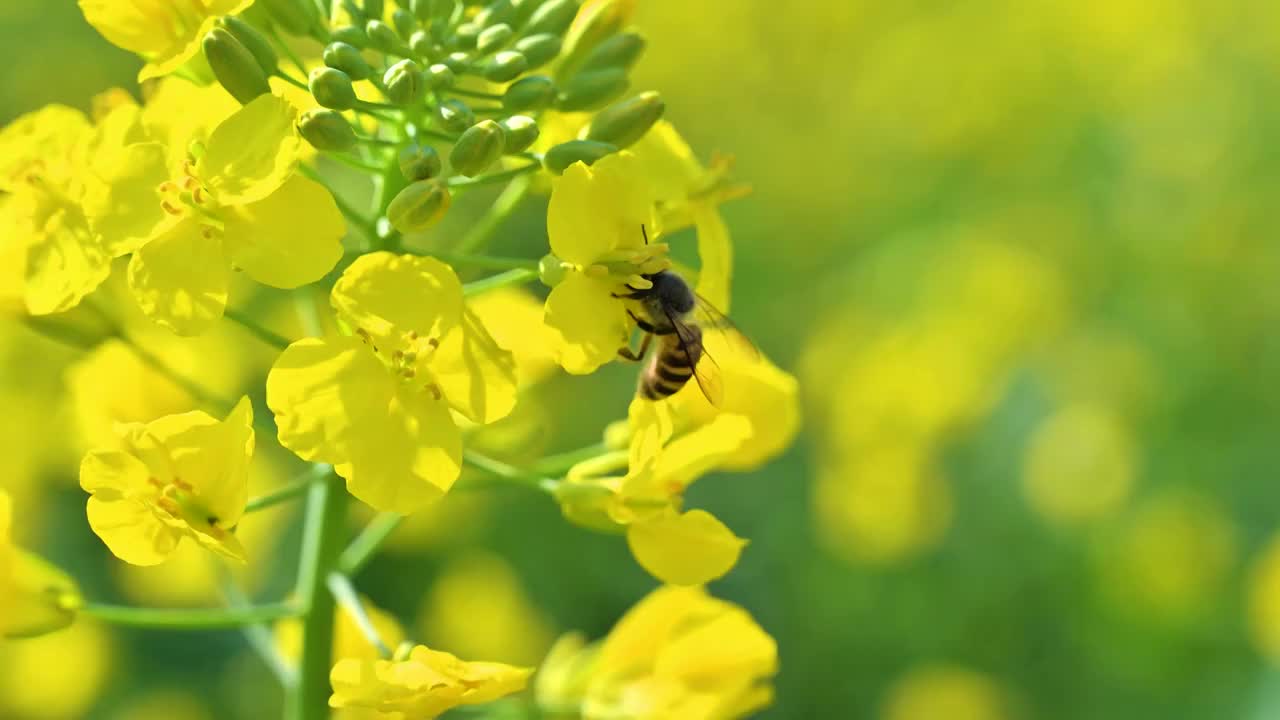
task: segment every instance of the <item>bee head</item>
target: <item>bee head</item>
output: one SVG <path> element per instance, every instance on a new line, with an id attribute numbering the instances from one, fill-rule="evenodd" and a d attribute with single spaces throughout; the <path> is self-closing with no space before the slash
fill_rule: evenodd
<path id="1" fill-rule="evenodd" d="M 663 270 L 648 277 L 653 284 L 650 295 L 659 306 L 681 315 L 687 314 L 693 310 L 695 305 L 695 294 L 685 280 L 675 272 L 668 270 Z"/>

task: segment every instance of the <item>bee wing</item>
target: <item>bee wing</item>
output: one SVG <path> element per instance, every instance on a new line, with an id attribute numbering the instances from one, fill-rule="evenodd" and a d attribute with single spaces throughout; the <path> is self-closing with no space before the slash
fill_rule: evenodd
<path id="1" fill-rule="evenodd" d="M 695 293 L 696 299 L 694 314 L 699 325 L 705 330 L 713 329 L 721 333 L 726 339 L 729 347 L 745 359 L 754 362 L 760 360 L 761 354 L 758 348 L 749 338 L 732 320 L 722 313 L 710 302 L 700 295 Z"/>
<path id="2" fill-rule="evenodd" d="M 690 363 L 697 383 L 704 396 L 715 407 L 722 407 L 724 394 L 719 365 L 707 352 L 702 341 L 701 330 L 688 324 L 668 311 L 666 311 L 667 318 L 674 329 L 682 349 Z M 698 348 L 696 362 L 692 348 Z"/>

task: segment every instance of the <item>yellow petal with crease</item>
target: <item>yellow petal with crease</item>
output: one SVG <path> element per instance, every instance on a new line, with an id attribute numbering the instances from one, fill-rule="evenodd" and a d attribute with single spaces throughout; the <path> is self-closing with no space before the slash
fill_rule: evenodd
<path id="1" fill-rule="evenodd" d="M 181 335 L 197 335 L 222 316 L 227 301 L 230 270 L 223 249 L 222 239 L 214 232 L 192 219 L 187 219 L 170 228 L 134 253 L 129 264 L 128 284 L 142 311 L 155 322 Z"/>
<path id="2" fill-rule="evenodd" d="M 686 586 L 705 584 L 728 573 L 736 563 L 746 542 L 732 533 L 727 527 L 711 514 L 701 510 L 693 510 L 682 514 L 671 514 L 631 525 L 627 532 L 628 543 L 638 563 L 658 579 L 671 584 Z"/>
<path id="3" fill-rule="evenodd" d="M 341 240 L 346 231 L 345 222 L 328 190 L 320 184 L 301 176 L 293 176 L 272 194 L 259 201 L 230 209 L 225 218 L 225 232 L 233 263 L 247 272 L 255 281 L 275 287 L 290 289 L 318 280 L 331 270 L 342 257 Z"/>

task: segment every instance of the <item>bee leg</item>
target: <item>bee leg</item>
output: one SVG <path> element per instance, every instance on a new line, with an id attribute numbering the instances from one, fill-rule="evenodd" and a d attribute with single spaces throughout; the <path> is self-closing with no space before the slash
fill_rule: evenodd
<path id="1" fill-rule="evenodd" d="M 629 361 L 638 362 L 642 360 L 645 356 L 651 343 L 653 336 L 652 334 L 646 333 L 643 339 L 639 351 L 633 351 L 629 346 L 618 349 L 618 356 Z"/>

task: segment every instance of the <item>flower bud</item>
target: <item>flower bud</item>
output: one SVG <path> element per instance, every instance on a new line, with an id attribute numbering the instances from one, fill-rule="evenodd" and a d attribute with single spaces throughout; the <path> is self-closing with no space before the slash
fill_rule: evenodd
<path id="1" fill-rule="evenodd" d="M 408 55 L 408 48 L 393 28 L 380 20 L 369 20 L 365 27 L 365 31 L 368 36 L 371 47 L 384 53 L 391 54 Z"/>
<path id="2" fill-rule="evenodd" d="M 304 139 L 318 150 L 335 151 L 344 151 L 354 146 L 357 141 L 357 136 L 347 120 L 338 112 L 325 109 L 310 109 L 301 114 L 297 122 L 297 130 Z"/>
<path id="3" fill-rule="evenodd" d="M 470 68 L 469 56 L 463 52 L 452 52 L 440 61 L 456 74 L 462 74 L 467 72 Z"/>
<path id="4" fill-rule="evenodd" d="M 555 99 L 557 92 L 554 82 L 550 78 L 543 76 L 529 76 L 521 79 L 511 84 L 504 93 L 502 101 L 503 108 L 508 111 L 537 110 L 549 106 Z"/>
<path id="5" fill-rule="evenodd" d="M 503 23 L 507 23 L 513 12 L 513 6 L 511 0 L 495 0 L 480 11 L 475 17 L 475 21 L 483 28 L 488 28 Z"/>
<path id="6" fill-rule="evenodd" d="M 582 67 L 586 70 L 590 70 L 606 68 L 617 68 L 630 69 L 637 61 L 643 53 L 647 44 L 643 37 L 637 33 L 627 32 L 615 35 L 602 42 L 589 53 L 583 62 Z"/>
<path id="7" fill-rule="evenodd" d="M 448 65 L 441 63 L 436 63 L 428 67 L 426 73 L 426 78 L 427 84 L 431 89 L 435 90 L 452 86 L 456 79 L 453 70 L 450 69 Z"/>
<path id="8" fill-rule="evenodd" d="M 481 29 L 478 24 L 467 22 L 456 27 L 450 41 L 451 47 L 456 50 L 468 50 L 475 49 Z"/>
<path id="9" fill-rule="evenodd" d="M 408 11 L 402 8 L 397 8 L 394 12 L 392 18 L 394 27 L 401 38 L 409 38 L 417 29 L 418 24 L 416 18 Z"/>
<path id="10" fill-rule="evenodd" d="M 202 46 L 210 67 L 221 85 L 241 104 L 247 104 L 255 98 L 270 91 L 266 76 L 257 60 L 250 51 L 225 29 L 220 27 L 215 27 L 203 37 Z"/>
<path id="11" fill-rule="evenodd" d="M 304 36 L 309 35 L 314 27 L 319 23 L 318 10 L 314 3 L 307 0 L 259 0 L 258 5 L 264 7 L 274 22 L 291 35 Z"/>
<path id="12" fill-rule="evenodd" d="M 483 64 L 482 69 L 483 77 L 492 82 L 507 82 L 516 78 L 527 69 L 528 64 L 524 55 L 516 51 L 501 51 Z"/>
<path id="13" fill-rule="evenodd" d="M 540 281 L 547 287 L 552 288 L 562 282 L 567 273 L 562 260 L 554 254 L 546 254 L 539 262 L 538 268 Z"/>
<path id="14" fill-rule="evenodd" d="M 354 81 L 365 80 L 372 76 L 373 70 L 360 51 L 354 46 L 344 42 L 338 41 L 331 43 L 324 48 L 323 59 L 326 65 L 343 72 Z"/>
<path id="15" fill-rule="evenodd" d="M 515 43 L 514 49 L 525 55 L 528 62 L 529 69 L 535 69 L 544 65 L 559 55 L 561 48 L 561 37 L 546 33 L 523 38 Z"/>
<path id="16" fill-rule="evenodd" d="M 417 19 L 425 23 L 433 19 L 433 14 L 434 6 L 442 4 L 436 0 L 411 0 L 409 6 L 411 11 Z"/>
<path id="17" fill-rule="evenodd" d="M 543 161 L 544 167 L 553 174 L 560 175 L 568 166 L 580 161 L 590 166 L 603 157 L 618 151 L 616 146 L 606 143 L 588 140 L 573 140 L 556 146 L 547 151 Z"/>
<path id="18" fill-rule="evenodd" d="M 634 9 L 635 0 L 593 0 L 584 4 L 577 14 L 565 36 L 564 45 L 566 57 L 565 66 L 566 73 L 576 72 L 585 56 L 607 39 L 621 30 L 630 19 Z"/>
<path id="19" fill-rule="evenodd" d="M 547 33 L 561 36 L 569 27 L 578 11 L 578 4 L 573 0 L 548 0 L 536 9 L 532 14 L 524 30 L 525 36 Z"/>
<path id="20" fill-rule="evenodd" d="M 324 107 L 336 110 L 346 110 L 355 106 L 358 101 L 352 85 L 351 79 L 345 72 L 332 68 L 327 67 L 315 69 L 311 72 L 309 80 L 309 88 L 317 103 Z"/>
<path id="21" fill-rule="evenodd" d="M 439 55 L 440 50 L 436 45 L 429 32 L 420 29 L 413 32 L 410 37 L 409 42 L 409 46 L 412 53 L 416 56 L 428 60 Z"/>
<path id="22" fill-rule="evenodd" d="M 454 99 L 442 101 L 437 110 L 437 115 L 443 127 L 450 132 L 460 133 L 475 124 L 475 115 L 468 105 L 460 100 Z"/>
<path id="23" fill-rule="evenodd" d="M 214 24 L 226 30 L 252 54 L 262 69 L 264 74 L 269 76 L 277 71 L 278 63 L 278 58 L 268 39 L 254 27 L 240 18 L 233 16 L 222 16 Z"/>
<path id="24" fill-rule="evenodd" d="M 420 66 L 413 60 L 406 59 L 398 62 L 389 68 L 384 75 L 383 80 L 386 96 L 392 103 L 403 106 L 408 106 L 418 103 L 424 96 L 426 89 L 426 78 Z"/>
<path id="25" fill-rule="evenodd" d="M 620 148 L 626 148 L 641 138 L 663 116 L 665 104 L 657 92 L 646 92 L 631 98 L 614 104 L 598 113 L 585 130 L 584 139 L 610 143 Z"/>
<path id="26" fill-rule="evenodd" d="M 387 208 L 387 218 L 393 227 L 402 232 L 413 232 L 423 230 L 435 223 L 446 213 L 451 203 L 451 196 L 446 184 L 439 179 L 416 181 L 402 189 L 393 199 Z"/>
<path id="27" fill-rule="evenodd" d="M 384 14 L 384 4 L 383 0 L 363 0 L 363 8 L 365 16 L 372 18 L 381 18 Z"/>
<path id="28" fill-rule="evenodd" d="M 500 21 L 505 22 L 517 30 L 521 30 L 530 20 L 533 15 L 543 3 L 544 0 L 510 0 L 511 12 Z"/>
<path id="29" fill-rule="evenodd" d="M 402 148 L 398 157 L 399 167 L 406 180 L 413 182 L 429 179 L 438 176 L 442 169 L 442 162 L 437 152 L 432 146 L 413 143 Z"/>
<path id="30" fill-rule="evenodd" d="M 503 24 L 497 24 L 482 31 L 477 39 L 476 47 L 478 52 L 487 54 L 501 47 L 511 39 L 514 33 L 510 26 Z"/>
<path id="31" fill-rule="evenodd" d="M 459 137 L 450 154 L 450 164 L 454 171 L 466 176 L 475 176 L 499 159 L 503 153 L 505 140 L 504 132 L 497 122 L 486 119 L 472 126 Z"/>
<path id="32" fill-rule="evenodd" d="M 594 110 L 604 106 L 625 92 L 629 86 L 629 80 L 625 71 L 619 68 L 585 71 L 576 75 L 567 83 L 557 97 L 557 109 L 568 112 Z"/>
<path id="33" fill-rule="evenodd" d="M 336 42 L 342 42 L 357 48 L 365 48 L 369 47 L 370 43 L 368 36 L 364 29 L 353 25 L 347 25 L 336 28 L 331 31 L 331 39 Z"/>
<path id="34" fill-rule="evenodd" d="M 498 123 L 505 133 L 504 152 L 509 153 L 516 153 L 524 151 L 536 141 L 540 133 L 539 129 L 533 118 L 521 115 L 517 115 L 506 118 Z"/>

